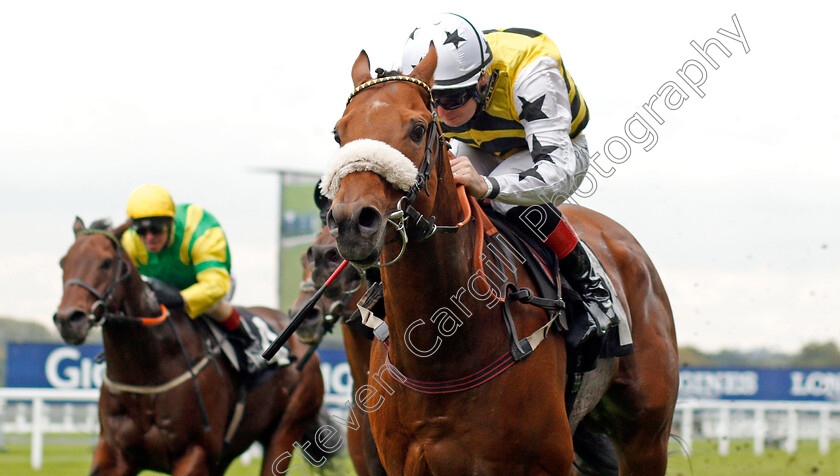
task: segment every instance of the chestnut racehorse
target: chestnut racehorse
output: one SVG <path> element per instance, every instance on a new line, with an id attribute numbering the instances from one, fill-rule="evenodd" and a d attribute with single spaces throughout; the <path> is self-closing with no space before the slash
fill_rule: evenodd
<path id="1" fill-rule="evenodd" d="M 563 397 L 566 386 L 566 349 L 563 338 L 553 330 L 531 354 L 496 373 L 492 364 L 511 352 L 511 333 L 505 326 L 501 310 L 508 305 L 518 336 L 529 336 L 548 322 L 547 314 L 539 308 L 497 295 L 482 267 L 483 221 L 476 206 L 456 187 L 429 97 L 437 60 L 434 46 L 409 75 L 372 80 L 368 58 L 363 50 L 353 66 L 351 76 L 356 87 L 334 131 L 341 147 L 332 168 L 325 173 L 323 191 L 334 200 L 326 221 L 343 257 L 361 269 L 381 263 L 389 346 L 374 343 L 368 385 L 356 402 L 367 409 L 383 466 L 392 475 L 566 475 L 572 472 L 573 454 L 572 435 L 582 418 L 586 428 L 607 434 L 616 446 L 621 474 L 663 475 L 667 465 L 667 446 L 678 387 L 678 357 L 673 319 L 665 290 L 650 259 L 630 233 L 609 218 L 582 207 L 562 206 L 562 211 L 604 266 L 630 321 L 635 352 L 625 357 L 601 360 L 592 380 L 583 379 L 594 398 L 580 399 L 569 418 Z M 535 289 L 527 272 L 513 259 L 517 275 L 504 269 L 506 278 L 519 286 Z M 466 219 L 470 210 L 477 219 Z M 389 223 L 400 233 L 390 232 Z"/>
<path id="2" fill-rule="evenodd" d="M 359 272 L 347 267 L 327 289 L 316 305 L 312 307 L 296 334 L 303 343 L 314 342 L 323 330 L 324 320 L 328 316 L 341 322 L 342 335 L 346 354 L 353 381 L 353 395 L 367 382 L 371 345 L 371 341 L 358 330 L 359 323 L 353 328 L 346 322 L 356 310 L 356 305 L 367 289 L 367 282 Z M 304 272 L 301 292 L 290 311 L 294 316 L 325 282 L 342 261 L 337 249 L 335 241 L 325 226 L 301 258 Z M 348 450 L 355 469 L 359 476 L 372 476 L 385 474 L 379 459 L 371 432 L 367 414 L 352 406 L 353 418 L 348 420 L 347 431 L 347 440 Z"/>
<path id="3" fill-rule="evenodd" d="M 263 476 L 282 474 L 287 468 L 294 443 L 301 440 L 305 431 L 317 426 L 323 395 L 323 383 L 317 358 L 313 358 L 300 372 L 292 365 L 266 371 L 265 377 L 250 385 L 242 414 L 234 412 L 243 380 L 209 340 L 208 328 L 192 320 L 180 309 L 167 310 L 160 306 L 118 241 L 127 224 L 114 231 L 90 230 L 77 218 L 74 228 L 76 240 L 62 260 L 64 293 L 54 319 L 63 339 L 74 346 L 83 343 L 92 327 L 102 324 L 106 370 L 99 401 L 100 437 L 93 456 L 91 475 L 133 475 L 146 469 L 177 475 L 222 475 L 233 460 L 256 441 L 264 446 Z M 249 308 L 277 330 L 286 319 L 281 313 L 267 308 Z M 295 339 L 289 343 L 292 355 L 302 355 L 306 348 Z M 234 434 L 226 435 L 232 426 L 236 428 Z"/>

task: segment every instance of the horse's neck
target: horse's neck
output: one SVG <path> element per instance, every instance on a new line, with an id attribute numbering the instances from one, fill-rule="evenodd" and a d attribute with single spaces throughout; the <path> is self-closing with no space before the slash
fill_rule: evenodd
<path id="1" fill-rule="evenodd" d="M 393 362 L 410 376 L 422 379 L 424 375 L 436 379 L 460 376 L 464 369 L 498 355 L 507 346 L 502 319 L 495 319 L 499 314 L 499 305 L 490 306 L 488 301 L 477 300 L 474 289 L 482 288 L 484 281 L 476 279 L 478 271 L 474 261 L 478 230 L 474 219 L 455 234 L 441 233 L 422 242 L 410 242 L 401 260 L 382 271 L 388 325 L 390 329 L 390 356 Z M 451 225 L 463 219 L 461 210 L 450 205 L 445 213 L 435 209 L 436 224 Z M 438 197 L 437 203 L 458 204 L 458 199 L 453 187 L 441 190 L 446 195 Z"/>
<path id="2" fill-rule="evenodd" d="M 129 269 L 129 275 L 127 281 L 121 285 L 122 297 L 119 307 L 128 317 L 152 317 L 157 316 L 162 312 L 155 298 L 142 279 L 139 272 L 126 252 L 121 250 L 123 261 Z"/>
<path id="3" fill-rule="evenodd" d="M 189 318 L 183 312 L 170 310 L 170 316 L 165 320 L 155 325 L 145 325 L 140 323 L 140 318 L 160 315 L 161 311 L 136 269 L 131 265 L 131 274 L 123 286 L 121 309 L 129 319 L 136 318 L 136 322 L 124 321 L 107 321 L 103 326 L 104 351 L 110 379 L 126 383 L 137 383 L 141 381 L 162 382 L 183 372 L 185 365 L 179 337 L 188 356 L 194 356 L 201 351 L 202 342 Z"/>
<path id="4" fill-rule="evenodd" d="M 175 334 L 177 332 L 188 356 L 192 358 L 202 352 L 202 342 L 188 317 L 177 311 L 172 311 L 166 321 L 153 325 L 145 325 L 138 322 L 114 321 L 103 324 L 103 336 L 105 359 L 107 364 L 109 377 L 116 381 L 132 384 L 159 384 L 175 377 L 184 371 L 186 367 L 181 346 Z"/>

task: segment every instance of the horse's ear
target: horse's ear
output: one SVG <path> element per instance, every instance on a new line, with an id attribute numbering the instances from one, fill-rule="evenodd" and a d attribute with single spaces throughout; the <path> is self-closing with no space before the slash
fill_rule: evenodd
<path id="1" fill-rule="evenodd" d="M 354 63 L 351 74 L 354 84 L 354 88 L 372 79 L 370 72 L 370 64 L 368 56 L 363 49 Z"/>
<path id="2" fill-rule="evenodd" d="M 410 74 L 410 76 L 419 79 L 431 87 L 434 82 L 434 74 L 437 64 L 437 59 L 436 50 L 434 45 L 431 41 L 428 52 L 417 65 Z"/>
<path id="3" fill-rule="evenodd" d="M 124 233 L 130 226 L 130 221 L 126 221 L 126 222 L 117 227 L 117 228 L 113 230 L 113 234 L 117 239 L 121 239 L 121 238 Z"/>
<path id="4" fill-rule="evenodd" d="M 326 226 L 326 216 L 331 206 L 332 201 L 321 193 L 321 179 L 319 179 L 315 187 L 314 194 L 314 200 L 316 205 L 320 211 L 320 216 L 323 226 Z"/>
<path id="5" fill-rule="evenodd" d="M 85 226 L 83 221 L 78 215 L 75 219 L 73 227 L 74 235 L 78 235 L 81 231 L 85 230 Z"/>

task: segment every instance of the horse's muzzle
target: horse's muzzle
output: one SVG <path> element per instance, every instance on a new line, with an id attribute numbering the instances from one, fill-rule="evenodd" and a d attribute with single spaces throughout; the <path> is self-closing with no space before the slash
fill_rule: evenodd
<path id="1" fill-rule="evenodd" d="M 54 322 L 63 340 L 72 345 L 77 345 L 81 344 L 85 341 L 91 326 L 91 320 L 86 312 L 77 308 L 62 308 L 57 311 L 53 317 Z"/>
<path id="2" fill-rule="evenodd" d="M 306 344 L 310 344 L 316 340 L 323 324 L 324 316 L 320 308 L 316 305 L 311 308 L 306 314 L 303 322 L 297 330 L 296 334 L 301 342 Z M 292 308 L 291 315 L 296 315 L 298 310 Z"/>
<path id="3" fill-rule="evenodd" d="M 336 240 L 338 250 L 342 257 L 354 264 L 370 265 L 377 262 L 382 249 L 385 226 L 385 221 L 382 214 L 375 207 L 353 203 L 346 204 L 334 202 L 327 216 L 327 223 L 330 233 Z"/>

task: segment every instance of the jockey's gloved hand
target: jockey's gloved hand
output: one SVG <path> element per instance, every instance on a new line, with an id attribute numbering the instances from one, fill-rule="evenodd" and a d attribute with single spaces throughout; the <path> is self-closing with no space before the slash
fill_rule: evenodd
<path id="1" fill-rule="evenodd" d="M 158 279 L 147 279 L 147 283 L 154 293 L 159 302 L 169 308 L 183 307 L 184 302 L 179 289 L 173 286 L 169 285 Z"/>

